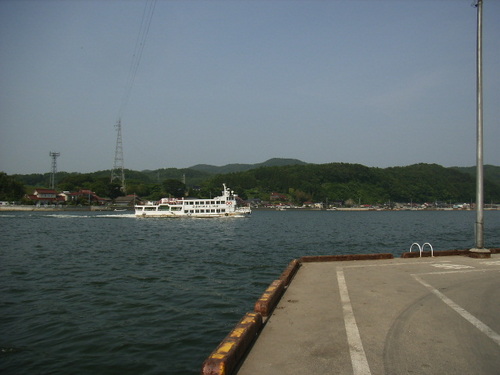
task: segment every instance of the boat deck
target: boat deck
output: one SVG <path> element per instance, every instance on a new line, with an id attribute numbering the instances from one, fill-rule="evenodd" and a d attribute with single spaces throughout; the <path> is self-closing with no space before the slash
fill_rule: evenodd
<path id="1" fill-rule="evenodd" d="M 500 255 L 494 254 L 488 259 L 476 259 L 464 256 L 336 262 L 303 263 L 266 323 L 251 350 L 238 371 L 237 375 L 260 374 L 438 374 L 500 374 Z"/>

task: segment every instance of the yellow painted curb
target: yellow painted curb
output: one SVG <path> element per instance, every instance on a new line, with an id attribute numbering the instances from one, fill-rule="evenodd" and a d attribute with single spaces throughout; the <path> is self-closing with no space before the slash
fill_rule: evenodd
<path id="1" fill-rule="evenodd" d="M 284 291 L 285 284 L 283 280 L 274 280 L 271 284 L 266 290 L 255 304 L 254 311 L 261 314 L 265 317 L 269 316 L 281 297 Z"/>
<path id="2" fill-rule="evenodd" d="M 295 259 L 291 261 L 287 267 L 283 272 L 280 277 L 280 280 L 284 281 L 284 286 L 287 288 L 300 266 L 300 262 L 296 259 Z"/>
<path id="3" fill-rule="evenodd" d="M 260 331 L 262 324 L 262 317 L 260 313 L 250 312 L 243 317 L 235 327 L 203 363 L 201 375 L 230 375 L 239 363 L 241 359 Z"/>

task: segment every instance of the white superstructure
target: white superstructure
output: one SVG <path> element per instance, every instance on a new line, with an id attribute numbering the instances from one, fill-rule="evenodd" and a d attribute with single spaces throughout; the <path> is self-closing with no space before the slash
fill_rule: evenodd
<path id="1" fill-rule="evenodd" d="M 222 195 L 211 199 L 189 198 L 163 198 L 158 202 L 151 203 L 144 205 L 135 205 L 135 213 L 136 217 L 167 217 L 171 218 L 178 217 L 242 217 L 251 214 L 251 207 L 237 207 L 237 195 L 223 184 L 223 188 Z"/>

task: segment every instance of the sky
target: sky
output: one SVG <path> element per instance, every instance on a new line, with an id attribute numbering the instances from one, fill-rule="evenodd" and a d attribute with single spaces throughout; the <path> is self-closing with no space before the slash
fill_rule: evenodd
<path id="1" fill-rule="evenodd" d="M 57 170 L 84 173 L 113 168 L 117 136 L 115 124 L 121 119 L 124 167 L 130 169 L 186 168 L 198 164 L 260 163 L 272 158 L 294 158 L 316 164 L 336 162 L 357 163 L 372 167 L 404 166 L 419 163 L 435 163 L 445 166 L 474 166 L 476 162 L 476 10 L 472 0 L 163 0 L 153 1 L 121 0 L 1 0 L 0 5 L 0 170 L 8 174 L 46 173 L 51 171 L 50 152 L 59 152 Z M 500 0 L 483 0 L 484 164 L 500 164 Z M 152 15 L 150 24 L 143 21 L 143 15 Z"/>

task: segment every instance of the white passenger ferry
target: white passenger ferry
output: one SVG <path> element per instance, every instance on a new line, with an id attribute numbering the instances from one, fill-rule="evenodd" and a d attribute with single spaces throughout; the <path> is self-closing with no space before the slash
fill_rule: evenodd
<path id="1" fill-rule="evenodd" d="M 251 214 L 251 207 L 247 207 L 237 206 L 237 195 L 223 184 L 223 188 L 222 195 L 211 199 L 189 198 L 163 198 L 158 202 L 151 202 L 145 205 L 135 205 L 135 217 L 146 217 L 161 218 L 166 217 L 170 218 L 183 217 L 243 217 Z"/>

